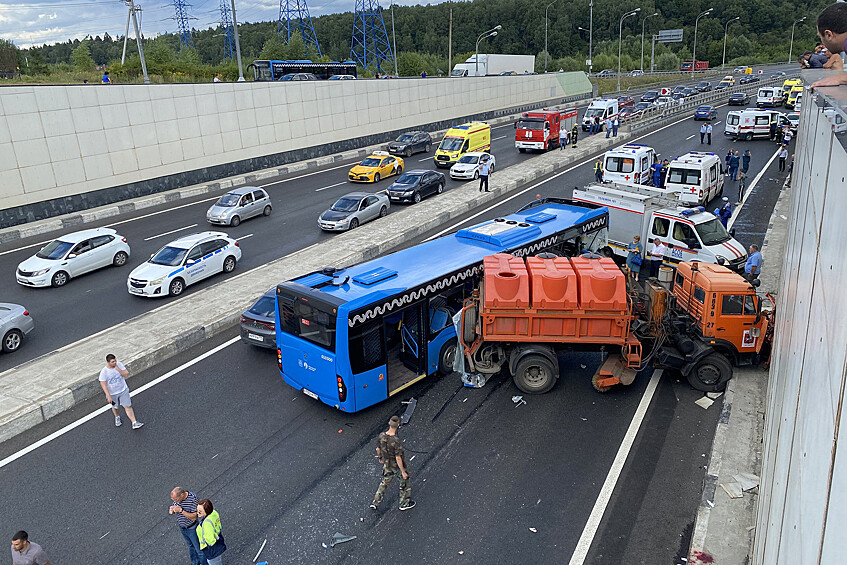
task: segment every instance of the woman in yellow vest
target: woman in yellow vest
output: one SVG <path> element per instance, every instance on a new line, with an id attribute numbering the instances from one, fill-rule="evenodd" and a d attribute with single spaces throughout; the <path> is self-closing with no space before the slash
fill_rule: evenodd
<path id="1" fill-rule="evenodd" d="M 200 547 L 209 565 L 222 565 L 222 555 L 226 548 L 222 532 L 222 528 L 219 514 L 214 509 L 210 500 L 203 499 L 197 502 L 198 523 L 196 530 L 197 535 L 200 542 Z"/>

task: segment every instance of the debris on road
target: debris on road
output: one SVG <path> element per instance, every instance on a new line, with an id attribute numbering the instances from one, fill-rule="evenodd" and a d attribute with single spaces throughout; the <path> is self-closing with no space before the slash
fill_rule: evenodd
<path id="1" fill-rule="evenodd" d="M 706 394 L 710 399 L 714 400 L 722 396 L 723 392 L 707 392 Z"/>
<path id="2" fill-rule="evenodd" d="M 587 366 L 584 364 L 580 364 L 580 367 L 581 369 L 585 369 Z"/>
<path id="3" fill-rule="evenodd" d="M 527 404 L 525 400 L 523 400 L 523 397 L 519 395 L 512 396 L 512 400 L 516 407 L 521 405 L 522 404 Z"/>
<path id="4" fill-rule="evenodd" d="M 741 487 L 743 491 L 747 491 L 752 489 L 758 487 L 760 479 L 757 475 L 750 473 L 740 473 L 732 476 L 738 483 Z"/>
<path id="5" fill-rule="evenodd" d="M 706 396 L 704 396 L 695 401 L 697 405 L 704 409 L 708 409 L 714 402 L 714 401 Z"/>
<path id="6" fill-rule="evenodd" d="M 730 498 L 733 499 L 743 498 L 743 492 L 741 486 L 738 482 L 732 482 L 730 483 L 721 483 L 720 485 Z"/>
<path id="7" fill-rule="evenodd" d="M 534 533 L 537 533 L 537 529 L 535 528 L 530 527 L 529 530 Z"/>
<path id="8" fill-rule="evenodd" d="M 346 535 L 336 532 L 332 537 L 332 539 L 330 543 L 330 547 L 334 547 L 335 545 L 348 542 L 357 539 L 357 536 L 351 535 Z"/>
<path id="9" fill-rule="evenodd" d="M 465 553 L 463 552 L 465 551 L 462 550 L 458 551 L 459 556 L 460 555 L 462 555 Z"/>
<path id="10" fill-rule="evenodd" d="M 407 404 L 406 409 L 401 419 L 401 425 L 405 425 L 409 422 L 416 407 L 417 403 L 417 399 L 413 397 L 408 401 L 404 401 L 400 403 Z"/>

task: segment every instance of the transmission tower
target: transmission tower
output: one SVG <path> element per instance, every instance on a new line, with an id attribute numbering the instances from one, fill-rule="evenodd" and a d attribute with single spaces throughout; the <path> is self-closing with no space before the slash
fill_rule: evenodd
<path id="1" fill-rule="evenodd" d="M 191 18 L 188 16 L 187 9 L 190 5 L 184 0 L 174 0 L 173 5 L 175 9 L 175 14 L 174 18 L 180 33 L 180 39 L 179 48 L 182 49 L 183 45 L 194 48 L 193 41 L 191 35 L 191 28 L 188 22 Z"/>
<path id="2" fill-rule="evenodd" d="M 224 35 L 224 60 L 228 59 L 232 60 L 235 56 L 235 46 L 234 31 L 231 14 L 230 0 L 220 0 L 220 25 Z"/>
<path id="3" fill-rule="evenodd" d="M 382 72 L 382 62 L 393 59 L 393 54 L 383 19 L 381 6 L 377 0 L 356 0 L 351 48 L 351 57 L 358 63 L 366 68 L 375 65 L 377 72 Z"/>
<path id="4" fill-rule="evenodd" d="M 290 41 L 292 31 L 299 31 L 306 47 L 306 51 L 308 54 L 313 47 L 317 53 L 317 57 L 321 56 L 320 48 L 311 18 L 306 0 L 280 0 L 280 8 L 278 24 L 278 34 L 284 36 L 286 44 Z"/>

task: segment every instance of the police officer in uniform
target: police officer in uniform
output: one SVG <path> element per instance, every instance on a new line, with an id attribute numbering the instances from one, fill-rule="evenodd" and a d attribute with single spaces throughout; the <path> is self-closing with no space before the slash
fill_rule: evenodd
<path id="1" fill-rule="evenodd" d="M 395 415 L 390 418 L 388 430 L 380 434 L 376 450 L 378 459 L 383 465 L 382 480 L 369 508 L 375 510 L 382 501 L 386 491 L 395 476 L 399 475 L 400 501 L 399 510 L 404 511 L 413 508 L 416 503 L 411 500 L 411 487 L 407 464 L 403 447 L 397 434 L 400 423 L 400 419 Z"/>

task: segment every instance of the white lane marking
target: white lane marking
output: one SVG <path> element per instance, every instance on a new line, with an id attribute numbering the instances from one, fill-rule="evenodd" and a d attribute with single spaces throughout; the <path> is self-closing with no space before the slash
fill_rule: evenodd
<path id="1" fill-rule="evenodd" d="M 431 156 L 420 159 L 419 158 L 418 162 L 422 162 L 427 160 L 435 158 L 433 157 L 435 156 Z"/>
<path id="2" fill-rule="evenodd" d="M 721 123 L 721 121 L 715 121 L 717 122 L 713 122 L 713 126 L 715 126 Z"/>
<path id="3" fill-rule="evenodd" d="M 686 140 L 689 140 L 693 138 L 693 136 L 694 138 L 696 134 L 695 134 L 693 135 L 692 135 L 686 138 Z"/>
<path id="4" fill-rule="evenodd" d="M 423 241 L 429 241 L 449 232 L 475 218 L 503 204 L 540 186 L 557 178 L 562 175 L 571 171 L 578 167 L 593 161 L 597 157 L 592 157 L 531 186 L 505 199 L 500 201 L 477 213 L 435 234 Z M 683 118 L 679 120 L 666 125 L 656 130 L 629 141 L 626 143 L 633 143 L 677 124 L 687 121 L 689 118 Z"/>
<path id="5" fill-rule="evenodd" d="M 616 455 L 608 474 L 568 565 L 583 565 L 590 549 L 592 543 L 626 461 L 656 389 L 663 370 L 659 369 L 654 371 Z"/>
<path id="6" fill-rule="evenodd" d="M 144 238 L 144 241 L 147 241 L 168 235 L 181 231 L 192 228 L 197 226 L 197 223 L 191 225 L 176 229 L 146 238 Z"/>
<path id="7" fill-rule="evenodd" d="M 237 240 L 235 241 L 240 241 L 248 238 L 253 237 L 254 234 L 251 233 L 240 237 L 235 239 Z"/>
<path id="8" fill-rule="evenodd" d="M 346 184 L 346 181 L 337 183 L 321 188 L 315 190 L 315 192 L 317 192 L 325 190 L 341 185 Z"/>
<path id="9" fill-rule="evenodd" d="M 743 195 L 741 204 L 736 207 L 730 219 L 727 224 L 727 229 L 730 229 L 736 220 L 753 189 L 763 176 L 768 168 L 779 154 L 780 149 L 777 149 L 748 187 Z"/>
<path id="10" fill-rule="evenodd" d="M 493 138 L 492 139 L 491 141 L 493 141 L 506 138 L 507 137 L 509 137 L 506 135 L 502 135 L 504 136 L 501 136 Z"/>
<path id="11" fill-rule="evenodd" d="M 110 410 L 111 405 L 105 405 L 26 447 L 0 461 L 0 468 L 4 467 L 78 427 L 83 424 Z M 135 390 L 131 391 L 130 396 L 135 396 L 168 379 L 173 376 L 233 344 L 241 340 L 240 336 L 237 336 L 189 361 Z"/>
<path id="12" fill-rule="evenodd" d="M 101 540 L 105 538 L 110 532 L 111 531 L 108 531 L 99 538 Z"/>

